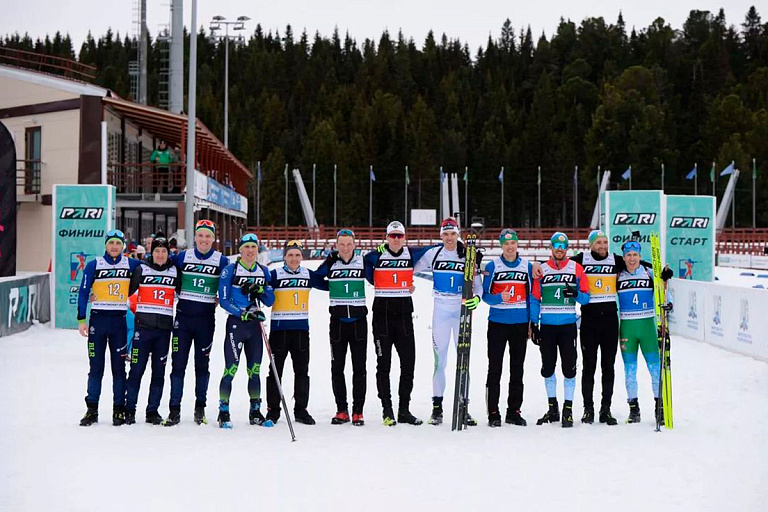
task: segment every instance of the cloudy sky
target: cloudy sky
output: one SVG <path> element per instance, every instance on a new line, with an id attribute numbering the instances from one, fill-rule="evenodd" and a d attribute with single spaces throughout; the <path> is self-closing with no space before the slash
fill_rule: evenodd
<path id="1" fill-rule="evenodd" d="M 724 7 L 728 24 L 740 25 L 750 5 L 755 4 L 755 0 L 595 0 L 588 1 L 560 0 L 495 1 L 473 0 L 444 0 L 437 2 L 417 0 L 314 0 L 295 0 L 290 2 L 278 0 L 198 0 L 198 25 L 207 26 L 213 15 L 221 15 L 233 19 L 240 15 L 249 16 L 252 20 L 247 27 L 251 32 L 258 22 L 266 29 L 282 30 L 290 23 L 298 36 L 304 28 L 312 36 L 316 30 L 328 37 L 335 27 L 361 41 L 367 37 L 376 39 L 385 28 L 395 36 L 399 30 L 420 44 L 431 28 L 439 38 L 442 33 L 469 43 L 473 53 L 486 42 L 490 33 L 495 39 L 505 18 L 509 18 L 516 29 L 530 25 L 536 37 L 543 31 L 549 36 L 556 28 L 561 16 L 579 23 L 584 18 L 601 16 L 613 24 L 621 10 L 628 28 L 646 28 L 656 17 L 662 17 L 675 28 L 680 28 L 691 9 L 714 11 Z M 96 36 L 105 33 L 109 27 L 123 35 L 131 32 L 135 0 L 0 0 L 4 4 L 0 18 L 0 34 L 27 32 L 34 38 L 61 31 L 70 33 L 78 49 L 89 30 Z M 159 26 L 169 21 L 169 0 L 148 0 L 148 26 L 151 33 L 157 33 Z M 184 0 L 185 26 L 190 24 L 191 0 Z M 764 5 L 763 17 L 768 16 L 768 7 Z"/>

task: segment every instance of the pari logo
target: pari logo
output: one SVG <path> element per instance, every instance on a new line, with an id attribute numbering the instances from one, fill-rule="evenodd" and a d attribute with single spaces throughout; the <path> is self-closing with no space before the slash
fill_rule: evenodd
<path id="1" fill-rule="evenodd" d="M 650 213 L 617 213 L 614 218 L 614 225 L 647 225 L 649 226 L 654 224 L 656 220 L 657 214 L 648 212 Z"/>
<path id="2" fill-rule="evenodd" d="M 673 216 L 670 221 L 669 227 L 672 228 L 705 229 L 709 226 L 710 218 L 708 217 L 680 216 Z"/>
<path id="3" fill-rule="evenodd" d="M 81 220 L 98 220 L 102 218 L 104 209 L 100 207 L 70 207 L 66 206 L 61 208 L 60 219 Z"/>

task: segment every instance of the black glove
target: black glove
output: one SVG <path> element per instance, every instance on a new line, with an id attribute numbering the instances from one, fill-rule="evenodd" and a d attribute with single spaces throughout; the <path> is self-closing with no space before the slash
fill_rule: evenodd
<path id="1" fill-rule="evenodd" d="M 483 258 L 483 253 L 479 251 L 477 251 L 475 257 L 477 270 L 482 268 L 481 265 Z"/>
<path id="2" fill-rule="evenodd" d="M 457 254 L 459 258 L 465 258 L 466 254 L 466 247 L 462 241 L 458 241 L 457 244 Z"/>
<path id="3" fill-rule="evenodd" d="M 530 324 L 531 334 L 531 338 L 530 338 L 533 343 L 538 346 L 540 344 L 541 336 L 540 330 L 538 325 L 536 324 Z"/>
<path id="4" fill-rule="evenodd" d="M 674 274 L 670 267 L 667 264 L 662 271 L 660 276 L 663 281 L 665 282 L 672 278 Z"/>
<path id="5" fill-rule="evenodd" d="M 326 258 L 323 264 L 327 266 L 330 270 L 330 268 L 339 258 L 338 253 L 339 252 L 335 250 L 330 252 L 330 253 Z"/>
<path id="6" fill-rule="evenodd" d="M 249 282 L 245 284 L 241 287 L 241 291 L 248 296 L 250 301 L 253 302 L 257 300 L 259 295 L 264 292 L 264 286 L 254 283 Z"/>
<path id="7" fill-rule="evenodd" d="M 242 322 L 250 322 L 255 320 L 259 322 L 264 322 L 266 319 L 265 314 L 259 309 L 254 306 L 252 306 L 242 313 L 241 318 Z"/>
<path id="8" fill-rule="evenodd" d="M 563 296 L 567 298 L 575 298 L 579 295 L 577 289 L 569 284 L 566 284 L 566 286 L 563 292 Z"/>

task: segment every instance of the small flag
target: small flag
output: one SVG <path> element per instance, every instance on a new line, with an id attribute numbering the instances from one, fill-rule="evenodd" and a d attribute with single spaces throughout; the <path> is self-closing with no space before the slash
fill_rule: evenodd
<path id="1" fill-rule="evenodd" d="M 406 185 L 410 184 L 409 171 L 408 167 L 406 165 L 405 173 L 405 177 Z"/>
<path id="2" fill-rule="evenodd" d="M 686 180 L 691 180 L 697 177 L 697 169 L 695 166 L 686 176 Z"/>
<path id="3" fill-rule="evenodd" d="M 503 178 L 504 171 L 503 166 L 498 176 L 498 180 L 503 183 L 503 182 L 504 176 Z"/>
<path id="4" fill-rule="evenodd" d="M 259 164 L 257 176 L 257 180 L 260 182 L 262 179 L 261 168 Z"/>
<path id="5" fill-rule="evenodd" d="M 463 181 L 468 182 L 468 169 L 469 168 L 465 167 L 465 172 L 463 177 Z"/>
<path id="6" fill-rule="evenodd" d="M 444 180 L 445 182 L 445 174 L 442 170 L 442 168 L 441 167 L 440 174 L 440 178 L 441 184 Z"/>
<path id="7" fill-rule="evenodd" d="M 376 181 L 376 178 L 373 170 L 371 166 L 370 173 L 370 180 L 372 181 Z"/>
<path id="8" fill-rule="evenodd" d="M 628 180 L 631 176 L 631 166 L 627 168 L 627 169 L 621 176 L 623 180 Z"/>
<path id="9" fill-rule="evenodd" d="M 713 161 L 710 173 L 710 178 L 713 183 L 715 182 L 715 162 Z"/>
<path id="10" fill-rule="evenodd" d="M 734 169 L 734 162 L 731 162 L 726 168 L 721 171 L 720 176 L 723 176 L 732 174 Z"/>

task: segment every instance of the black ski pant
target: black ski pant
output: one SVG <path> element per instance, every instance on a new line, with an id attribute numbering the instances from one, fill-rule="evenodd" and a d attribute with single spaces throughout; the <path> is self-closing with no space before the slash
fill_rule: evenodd
<path id="1" fill-rule="evenodd" d="M 367 325 L 366 317 L 359 318 L 352 322 L 345 322 L 336 317 L 332 316 L 330 321 L 331 369 L 332 387 L 338 411 L 348 411 L 347 390 L 344 372 L 348 346 L 351 356 L 353 375 L 352 380 L 353 402 L 353 414 L 362 414 L 365 400 L 366 391 Z"/>
<path id="2" fill-rule="evenodd" d="M 390 385 L 390 374 L 392 354 L 392 348 L 396 348 L 400 361 L 399 402 L 399 410 L 408 410 L 413 386 L 415 362 L 415 341 L 413 328 L 412 313 L 396 314 L 373 311 L 373 333 L 377 359 L 377 367 L 376 376 L 378 395 L 381 400 L 384 409 L 392 407 L 392 401 Z"/>
<path id="3" fill-rule="evenodd" d="M 593 395 L 594 381 L 598 356 L 598 348 L 600 351 L 600 358 L 602 381 L 602 395 L 601 406 L 610 407 L 613 393 L 615 376 L 615 360 L 618 348 L 618 337 L 619 323 L 617 314 L 613 312 L 593 317 L 582 317 L 580 333 L 583 362 L 582 379 L 582 390 L 584 405 L 594 407 Z"/>
<path id="4" fill-rule="evenodd" d="M 306 411 L 308 405 L 310 381 L 308 371 L 310 354 L 309 349 L 309 332 L 304 330 L 271 330 L 269 337 L 269 341 L 278 375 L 282 381 L 284 366 L 289 353 L 292 361 L 294 376 L 294 411 Z M 279 416 L 281 409 L 281 400 L 276 379 L 270 366 L 267 382 L 267 403 L 269 412 Z"/>
<path id="5" fill-rule="evenodd" d="M 523 382 L 524 364 L 528 335 L 528 323 L 512 324 L 506 324 L 489 321 L 487 334 L 488 346 L 488 358 L 489 362 L 486 386 L 486 394 L 488 414 L 498 412 L 500 392 L 500 384 L 505 350 L 508 344 L 510 359 L 510 376 L 507 405 L 509 410 L 515 411 L 520 410 L 522 404 L 524 386 Z"/>
<path id="6" fill-rule="evenodd" d="M 576 374 L 577 354 L 576 344 L 577 334 L 576 323 L 561 325 L 546 325 L 542 324 L 540 328 L 541 335 L 540 350 L 542 361 L 541 375 L 545 378 L 551 377 L 554 373 L 556 367 L 558 350 L 559 350 L 561 359 L 561 365 L 563 376 L 567 379 L 575 378 Z"/>

